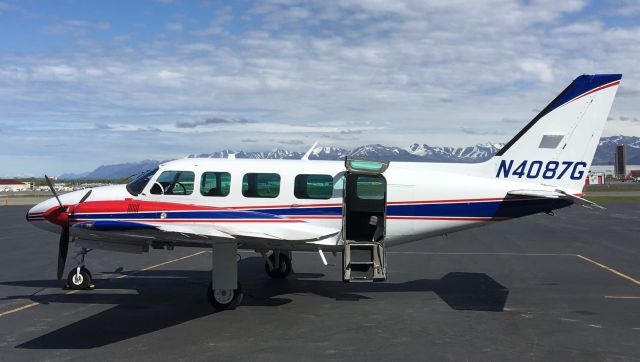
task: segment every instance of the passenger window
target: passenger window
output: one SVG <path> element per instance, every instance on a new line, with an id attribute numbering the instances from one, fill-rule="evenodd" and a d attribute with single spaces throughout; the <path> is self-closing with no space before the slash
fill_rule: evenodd
<path id="1" fill-rule="evenodd" d="M 246 197 L 273 198 L 277 197 L 279 195 L 280 187 L 280 175 L 273 173 L 249 173 L 244 175 L 242 186 L 242 194 Z"/>
<path id="2" fill-rule="evenodd" d="M 356 185 L 356 189 L 357 197 L 361 199 L 380 200 L 386 199 L 385 198 L 386 187 L 384 179 L 379 177 L 363 176 L 358 176 Z"/>
<path id="3" fill-rule="evenodd" d="M 151 194 L 178 195 L 190 195 L 193 191 L 195 177 L 193 172 L 189 171 L 164 171 L 158 178 L 150 190 Z"/>
<path id="4" fill-rule="evenodd" d="M 226 172 L 204 172 L 201 177 L 200 190 L 201 195 L 205 196 L 209 196 L 222 197 L 229 195 L 230 189 L 230 185 L 231 175 Z"/>
<path id="5" fill-rule="evenodd" d="M 333 193 L 333 177 L 329 175 L 306 175 L 297 175 L 295 179 L 294 192 L 295 197 L 299 199 L 330 199 Z"/>

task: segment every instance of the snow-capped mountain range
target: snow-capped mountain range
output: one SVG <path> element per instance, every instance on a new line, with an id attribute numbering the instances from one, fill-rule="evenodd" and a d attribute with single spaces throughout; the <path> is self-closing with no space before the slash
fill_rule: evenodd
<path id="1" fill-rule="evenodd" d="M 339 160 L 347 156 L 396 161 L 473 163 L 482 162 L 492 157 L 505 144 L 482 144 L 466 147 L 446 147 L 415 143 L 406 148 L 390 147 L 377 144 L 361 146 L 352 150 L 336 147 L 316 147 L 308 158 L 312 160 Z M 613 164 L 615 144 L 627 144 L 627 163 L 631 165 L 640 165 L 640 137 L 626 136 L 602 137 L 593 160 L 593 165 L 602 165 Z M 146 169 L 154 167 L 161 161 L 147 160 L 136 163 L 130 163 L 101 166 L 91 172 L 76 174 L 64 174 L 59 178 L 68 179 L 110 179 L 126 177 Z M 237 158 L 264 159 L 300 159 L 304 153 L 276 148 L 270 151 L 260 152 L 252 152 L 225 150 L 204 154 L 193 155 L 192 157 L 226 158 L 232 153 Z"/>

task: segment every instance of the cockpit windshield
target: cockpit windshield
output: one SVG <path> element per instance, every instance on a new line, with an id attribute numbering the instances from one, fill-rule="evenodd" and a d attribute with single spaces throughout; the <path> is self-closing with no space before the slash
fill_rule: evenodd
<path id="1" fill-rule="evenodd" d="M 158 166 L 156 168 L 143 172 L 136 177 L 130 182 L 126 186 L 128 192 L 135 196 L 139 195 L 143 191 L 145 187 L 148 183 L 153 175 L 158 171 Z"/>

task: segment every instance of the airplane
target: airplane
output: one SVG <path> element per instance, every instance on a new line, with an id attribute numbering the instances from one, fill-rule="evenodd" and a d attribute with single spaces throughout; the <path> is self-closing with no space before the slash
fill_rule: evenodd
<path id="1" fill-rule="evenodd" d="M 57 277 L 62 279 L 70 241 L 78 247 L 77 264 L 68 274 L 67 287 L 73 289 L 92 289 L 92 276 L 84 262 L 86 254 L 93 249 L 140 253 L 156 248 L 171 250 L 175 247 L 212 248 L 212 277 L 207 292 L 208 300 L 216 310 L 233 309 L 242 301 L 242 290 L 237 277 L 237 249 L 255 250 L 265 258 L 265 272 L 274 279 L 284 279 L 292 272 L 292 251 L 316 251 L 326 266 L 325 252 L 342 253 L 342 279 L 346 282 L 378 282 L 387 279 L 386 248 L 396 245 L 539 213 L 549 213 L 574 204 L 598 206 L 584 198 L 583 189 L 589 168 L 621 80 L 622 74 L 580 75 L 490 159 L 476 164 L 400 162 L 347 158 L 343 161 L 308 160 L 313 147 L 299 160 L 274 160 L 187 158 L 167 162 L 140 174 L 125 185 L 105 186 L 58 195 L 47 178 L 54 197 L 36 205 L 27 212 L 26 219 L 36 227 L 60 234 Z"/>

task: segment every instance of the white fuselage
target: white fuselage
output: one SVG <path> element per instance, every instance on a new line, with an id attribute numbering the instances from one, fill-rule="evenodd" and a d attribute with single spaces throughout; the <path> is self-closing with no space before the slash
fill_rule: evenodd
<path id="1" fill-rule="evenodd" d="M 345 163 L 340 161 L 274 160 L 189 158 L 163 163 L 138 195 L 131 195 L 123 185 L 94 188 L 88 202 L 130 200 L 218 208 L 236 211 L 251 211 L 307 223 L 339 232 L 343 226 L 343 187 L 342 176 L 345 172 Z M 487 164 L 444 164 L 392 162 L 382 175 L 386 181 L 386 207 L 385 244 L 390 245 L 426 238 L 482 225 L 487 223 L 518 217 L 566 206 L 571 203 L 532 198 L 509 198 L 507 194 L 510 190 L 526 187 L 530 189 L 532 185 L 489 177 L 473 176 L 480 169 L 486 169 Z M 306 199 L 295 197 L 294 187 L 296 175 L 329 175 L 334 179 L 332 197 L 325 199 Z M 279 192 L 276 197 L 247 197 L 243 195 L 243 177 L 248 173 L 274 173 L 280 176 Z M 164 171 L 193 171 L 193 191 L 189 194 L 152 194 L 152 187 Z M 205 196 L 201 194 L 201 175 L 206 172 L 224 172 L 230 174 L 230 187 L 226 196 Z M 226 215 L 229 219 L 210 220 L 218 227 L 238 227 L 240 221 L 246 229 L 259 229 L 268 227 L 262 220 L 247 220 L 240 216 Z M 343 242 L 340 237 L 314 241 L 313 246 L 322 245 L 325 250 L 339 249 Z M 34 207 L 28 214 L 37 215 L 56 206 L 58 201 L 50 199 Z M 87 191 L 78 191 L 60 196 L 63 204 L 75 204 Z M 35 225 L 59 233 L 59 227 L 46 221 L 31 218 Z M 308 243 L 292 242 L 280 248 L 294 249 L 309 249 Z M 186 225 L 203 225 L 202 220 L 185 219 L 172 221 Z M 251 249 L 269 247 L 245 241 L 240 246 Z M 113 220 L 121 220 L 119 214 L 113 214 Z M 540 190 L 550 189 L 543 186 L 536 186 Z M 83 238 L 91 237 L 86 234 L 77 234 Z M 164 220 L 145 220 L 152 223 Z M 92 220 L 87 215 L 83 221 Z"/>

